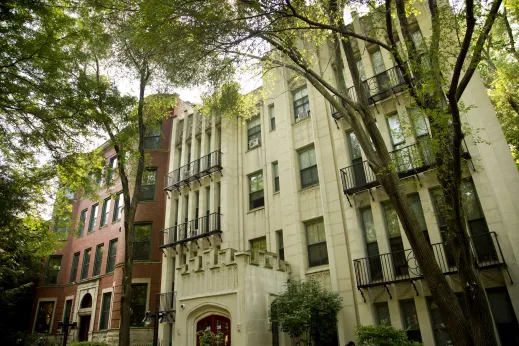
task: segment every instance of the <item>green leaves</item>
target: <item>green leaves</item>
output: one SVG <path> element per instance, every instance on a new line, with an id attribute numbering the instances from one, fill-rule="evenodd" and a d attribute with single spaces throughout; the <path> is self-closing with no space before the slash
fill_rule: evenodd
<path id="1" fill-rule="evenodd" d="M 334 334 L 336 333 L 337 315 L 342 307 L 342 299 L 338 292 L 330 292 L 320 286 L 318 282 L 310 280 L 308 281 L 295 281 L 289 280 L 287 283 L 287 291 L 281 295 L 271 304 L 270 315 L 270 321 L 279 325 L 282 331 L 286 332 L 292 337 L 301 337 L 305 338 L 309 337 L 311 340 L 324 342 L 332 340 Z"/>
<path id="2" fill-rule="evenodd" d="M 358 326 L 356 331 L 357 343 L 360 346 L 374 346 L 372 345 L 381 346 L 419 346 L 423 344 L 409 340 L 405 330 L 398 330 L 390 326 L 382 325 L 377 326 Z"/>
<path id="3" fill-rule="evenodd" d="M 258 99 L 254 93 L 250 93 L 245 95 L 241 94 L 241 88 L 239 84 L 235 82 L 230 82 L 224 84 L 220 87 L 212 94 L 203 96 L 203 103 L 199 110 L 202 115 L 209 116 L 223 116 L 232 119 L 247 119 L 249 118 L 258 112 L 257 107 Z"/>

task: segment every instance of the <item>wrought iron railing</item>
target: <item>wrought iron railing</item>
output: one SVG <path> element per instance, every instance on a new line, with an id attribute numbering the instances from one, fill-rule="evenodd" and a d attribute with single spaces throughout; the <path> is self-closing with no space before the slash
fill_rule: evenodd
<path id="1" fill-rule="evenodd" d="M 213 152 L 189 163 L 165 175 L 165 190 L 174 190 L 193 181 L 197 180 L 216 171 L 221 171 L 222 167 L 222 161 L 221 163 L 222 154 L 220 150 L 217 150 Z"/>
<path id="2" fill-rule="evenodd" d="M 221 233 L 221 213 L 213 213 L 207 215 L 160 231 L 159 240 L 159 248 L 162 248 L 175 245 L 205 237 Z"/>
<path id="3" fill-rule="evenodd" d="M 168 292 L 164 293 L 160 293 L 159 296 L 159 311 L 163 312 L 167 312 L 176 311 L 176 292 Z"/>
<path id="4" fill-rule="evenodd" d="M 421 172 L 434 165 L 435 161 L 434 151 L 429 140 L 423 140 L 414 144 L 397 149 L 391 152 L 390 155 L 394 164 L 394 168 L 398 173 L 400 177 L 404 177 L 413 174 Z M 379 185 L 375 174 L 369 166 L 367 161 L 361 161 L 340 170 L 344 193 L 350 194 L 364 190 Z"/>
<path id="5" fill-rule="evenodd" d="M 354 267 L 358 287 L 362 288 L 406 281 L 422 278 L 422 273 L 412 250 L 408 249 L 354 260 Z M 506 265 L 497 236 L 496 232 L 489 232 L 471 237 L 471 246 L 472 252 L 475 257 L 478 268 L 482 269 L 494 267 L 506 267 Z M 457 269 L 452 256 L 452 249 L 449 248 L 450 244 L 439 243 L 431 245 L 436 260 L 440 268 L 445 275 L 456 273 Z"/>

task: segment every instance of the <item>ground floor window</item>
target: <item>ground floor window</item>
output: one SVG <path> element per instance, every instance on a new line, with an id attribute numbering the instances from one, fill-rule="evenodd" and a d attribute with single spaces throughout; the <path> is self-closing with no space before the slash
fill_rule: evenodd
<path id="1" fill-rule="evenodd" d="M 147 295 L 148 285 L 145 283 L 141 284 L 132 284 L 131 291 L 132 289 L 130 306 L 132 313 L 130 319 L 130 325 L 133 327 L 141 327 L 145 325 L 143 321 L 145 317 L 147 302 Z"/>
<path id="2" fill-rule="evenodd" d="M 47 333 L 47 334 L 51 332 L 51 322 L 52 316 L 54 309 L 55 302 L 51 301 L 41 301 L 38 306 L 35 325 L 34 330 L 35 333 Z"/>

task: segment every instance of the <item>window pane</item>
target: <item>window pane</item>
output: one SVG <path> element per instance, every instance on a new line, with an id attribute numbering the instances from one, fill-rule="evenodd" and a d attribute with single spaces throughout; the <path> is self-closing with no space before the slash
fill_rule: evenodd
<path id="1" fill-rule="evenodd" d="M 349 147 L 350 147 L 351 159 L 354 160 L 360 158 L 361 158 L 362 154 L 361 153 L 361 148 L 360 144 L 357 139 L 355 134 L 353 132 L 349 132 L 351 133 L 348 133 Z"/>
<path id="2" fill-rule="evenodd" d="M 306 150 L 299 153 L 299 155 L 300 169 L 304 169 L 309 167 L 311 166 L 310 159 L 309 155 L 308 150 Z"/>
<path id="3" fill-rule="evenodd" d="M 393 114 L 387 118 L 390 134 L 392 141 L 392 145 L 396 146 L 400 144 L 405 143 L 405 139 L 400 123 L 398 116 L 398 114 Z"/>
<path id="4" fill-rule="evenodd" d="M 428 230 L 425 222 L 424 215 L 422 207 L 419 196 L 418 194 L 413 194 L 409 196 L 408 195 L 408 199 L 411 204 L 411 208 L 413 211 L 418 220 L 420 227 L 422 231 Z"/>
<path id="5" fill-rule="evenodd" d="M 248 123 L 248 129 L 251 129 L 257 126 L 260 126 L 260 119 L 259 117 L 255 117 L 251 119 Z"/>
<path id="6" fill-rule="evenodd" d="M 250 241 L 251 249 L 253 249 L 266 250 L 267 248 L 266 236 L 261 238 L 255 239 Z"/>
<path id="7" fill-rule="evenodd" d="M 378 303 L 374 305 L 375 307 L 376 312 L 377 316 L 377 324 L 380 325 L 385 325 L 390 326 L 391 322 L 389 308 L 387 303 Z"/>
<path id="8" fill-rule="evenodd" d="M 461 184 L 461 190 L 462 202 L 466 216 L 467 220 L 472 220 L 482 218 L 484 217 L 483 213 L 480 206 L 477 194 L 472 181 L 466 181 Z"/>
<path id="9" fill-rule="evenodd" d="M 147 284 L 132 284 L 132 293 L 130 305 L 132 312 L 130 319 L 130 325 L 133 327 L 140 327 L 144 326 L 143 320 L 145 316 L 147 299 Z"/>
<path id="10" fill-rule="evenodd" d="M 451 341 L 442 318 L 441 313 L 438 306 L 434 300 L 428 299 L 430 315 L 436 343 L 437 346 L 445 346 L 452 345 Z"/>
<path id="11" fill-rule="evenodd" d="M 425 116 L 419 109 L 415 108 L 412 108 L 407 110 L 408 113 L 411 119 L 411 122 L 413 125 L 414 132 L 417 137 L 428 135 L 429 132 Z"/>
<path id="12" fill-rule="evenodd" d="M 446 221 L 445 217 L 446 211 L 444 197 L 442 192 L 440 188 L 438 188 L 430 191 L 432 199 L 436 217 L 439 227 L 443 227 L 446 226 Z"/>
<path id="13" fill-rule="evenodd" d="M 52 315 L 54 308 L 54 302 L 43 302 L 43 301 L 39 303 L 34 332 L 39 333 L 50 333 L 51 329 L 51 321 Z"/>
<path id="14" fill-rule="evenodd" d="M 381 50 L 374 51 L 376 52 L 371 53 L 371 57 L 375 74 L 377 74 L 381 73 L 385 71 L 385 68 L 381 52 L 379 51 Z"/>
<path id="15" fill-rule="evenodd" d="M 307 225 L 306 230 L 307 228 L 307 240 L 309 245 L 313 244 L 318 243 L 320 242 L 319 237 L 319 230 L 317 226 L 317 224 L 309 224 L 311 225 Z"/>
<path id="16" fill-rule="evenodd" d="M 108 273 L 113 272 L 115 264 L 117 248 L 118 241 L 113 239 L 110 243 L 109 247 L 109 251 L 107 260 L 106 273 Z"/>
<path id="17" fill-rule="evenodd" d="M 396 237 L 400 236 L 399 220 L 395 210 L 391 204 L 387 203 L 388 204 L 384 204 L 384 213 L 386 221 L 386 225 L 388 233 L 390 238 L 392 237 Z"/>
<path id="18" fill-rule="evenodd" d="M 365 209 L 361 211 L 361 216 L 363 229 L 365 234 L 366 242 L 368 243 L 372 243 L 377 241 L 376 234 L 376 232 L 371 209 Z"/>
<path id="19" fill-rule="evenodd" d="M 104 330 L 108 329 L 109 315 L 110 311 L 111 299 L 111 293 L 104 293 L 102 297 L 102 303 L 100 320 L 100 324 L 99 328 L 100 330 Z"/>
<path id="20" fill-rule="evenodd" d="M 404 327 L 406 328 L 415 329 L 419 329 L 419 324 L 416 310 L 414 301 L 412 300 L 408 300 L 410 301 L 402 301 L 401 304 L 402 311 L 404 319 Z"/>
<path id="21" fill-rule="evenodd" d="M 62 257 L 60 256 L 53 256 L 51 257 L 50 257 L 47 264 L 47 268 L 46 272 L 45 281 L 46 284 L 58 284 L 60 269 L 61 269 L 61 265 Z"/>

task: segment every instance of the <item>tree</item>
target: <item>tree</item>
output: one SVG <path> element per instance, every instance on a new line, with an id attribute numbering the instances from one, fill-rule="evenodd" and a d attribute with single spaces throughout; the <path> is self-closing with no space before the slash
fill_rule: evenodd
<path id="1" fill-rule="evenodd" d="M 374 346 L 372 345 L 381 346 L 418 346 L 423 344 L 409 340 L 405 330 L 398 330 L 390 326 L 382 325 L 377 326 L 358 326 L 356 332 L 358 346 Z"/>
<path id="2" fill-rule="evenodd" d="M 341 118 L 350 124 L 367 158 L 369 165 L 387 194 L 396 211 L 427 284 L 444 317 L 449 334 L 456 345 L 497 345 L 491 313 L 484 288 L 477 272 L 464 219 L 460 189 L 462 173 L 462 143 L 464 136 L 462 116 L 466 111 L 461 99 L 482 57 L 482 52 L 501 5 L 501 0 L 495 0 L 485 6 L 466 0 L 455 12 L 446 1 L 428 0 L 427 5 L 432 31 L 431 37 L 418 44 L 413 41 L 410 30 L 410 17 L 416 9 L 412 1 L 396 0 L 385 0 L 381 6 L 373 1 L 318 0 L 313 2 L 294 0 L 270 0 L 223 2 L 215 0 L 200 2 L 178 0 L 173 3 L 156 0 L 154 4 L 162 10 L 155 18 L 156 43 L 164 52 L 171 43 L 166 33 L 173 31 L 182 32 L 188 42 L 194 42 L 205 49 L 193 53 L 194 58 L 207 58 L 207 70 L 219 71 L 223 66 L 210 64 L 218 60 L 232 66 L 250 62 L 260 62 L 264 70 L 283 68 L 308 81 L 338 112 Z M 468 312 L 464 315 L 454 293 L 439 267 L 407 199 L 388 149 L 375 122 L 356 62 L 351 40 L 365 41 L 389 52 L 395 63 L 415 106 L 428 118 L 431 125 L 431 146 L 436 158 L 437 176 L 441 184 L 447 228 L 446 236 L 453 249 Z M 363 3 L 370 7 L 373 27 L 368 33 L 361 34 L 353 31 L 344 21 L 344 7 L 353 3 Z M 335 55 L 333 63 L 335 80 L 331 82 L 322 76 L 315 61 L 324 42 L 331 42 Z M 347 91 L 342 70 L 345 65 L 351 73 L 356 97 L 352 98 Z M 441 71 L 453 71 L 448 76 Z M 403 39 L 397 44 L 397 35 Z"/>
<path id="3" fill-rule="evenodd" d="M 317 345 L 323 345 L 333 340 L 337 333 L 336 327 L 337 321 L 337 315 L 342 307 L 342 299 L 338 293 L 328 291 L 320 286 L 319 282 L 311 280 L 307 281 L 295 281 L 289 280 L 287 283 L 287 290 L 272 302 L 270 310 L 270 320 L 273 325 L 276 324 L 285 332 L 297 341 L 299 340 L 305 345 L 310 345 L 312 341 Z"/>

